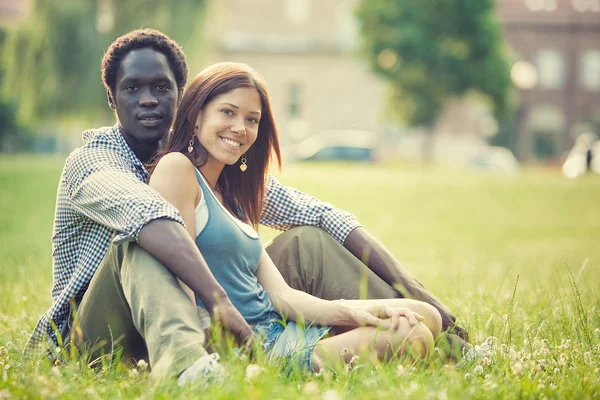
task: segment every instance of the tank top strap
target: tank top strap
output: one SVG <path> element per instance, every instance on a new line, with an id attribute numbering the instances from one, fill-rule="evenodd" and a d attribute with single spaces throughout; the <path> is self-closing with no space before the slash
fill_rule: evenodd
<path id="1" fill-rule="evenodd" d="M 201 188 L 204 199 L 207 204 L 207 207 L 211 208 L 216 205 L 216 201 L 217 201 L 214 195 L 208 186 L 208 185 L 204 180 L 204 178 L 197 168 L 195 168 L 196 176 L 197 176 L 197 180 Z"/>

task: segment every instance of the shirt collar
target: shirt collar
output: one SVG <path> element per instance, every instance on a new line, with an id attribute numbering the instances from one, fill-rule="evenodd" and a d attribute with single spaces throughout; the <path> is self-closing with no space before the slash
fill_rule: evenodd
<path id="1" fill-rule="evenodd" d="M 126 154 L 132 161 L 134 166 L 139 169 L 148 177 L 149 174 L 143 163 L 140 161 L 131 148 L 127 143 L 122 135 L 118 124 L 115 124 L 112 131 L 116 138 L 117 142 Z"/>

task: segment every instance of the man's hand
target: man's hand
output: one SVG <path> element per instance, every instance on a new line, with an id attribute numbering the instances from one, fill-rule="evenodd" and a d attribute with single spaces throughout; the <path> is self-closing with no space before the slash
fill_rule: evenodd
<path id="1" fill-rule="evenodd" d="M 233 335 L 239 347 L 251 347 L 254 341 L 254 334 L 251 328 L 244 319 L 237 309 L 229 302 L 225 303 L 221 302 L 218 306 L 213 306 L 211 315 L 215 323 L 219 324 L 219 323 Z"/>

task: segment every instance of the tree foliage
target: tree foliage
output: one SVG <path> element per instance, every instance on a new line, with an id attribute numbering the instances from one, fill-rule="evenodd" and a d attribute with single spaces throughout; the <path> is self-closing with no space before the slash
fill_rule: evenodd
<path id="1" fill-rule="evenodd" d="M 509 66 L 504 47 L 501 28 L 497 20 L 494 0 L 361 0 L 357 12 L 368 57 L 376 72 L 391 82 L 394 107 L 402 119 L 412 125 L 432 126 L 445 104 L 454 96 L 461 96 L 471 90 L 476 90 L 488 96 L 497 116 L 504 114 L 508 110 L 511 84 L 509 74 Z"/>
<path id="2" fill-rule="evenodd" d="M 180 0 L 176 2 L 153 0 L 63 0 L 59 2 L 51 0 L 36 0 L 32 7 L 32 15 L 24 22 L 10 31 L 2 50 L 3 57 L 1 61 L 4 71 L 3 94 L 19 99 L 19 118 L 29 121 L 44 121 L 65 118 L 90 121 L 108 113 L 104 88 L 101 83 L 100 64 L 104 52 L 110 43 L 119 36 L 133 29 L 149 27 L 163 31 L 181 44 L 188 54 L 199 51 L 201 46 L 204 9 L 204 0 Z"/>

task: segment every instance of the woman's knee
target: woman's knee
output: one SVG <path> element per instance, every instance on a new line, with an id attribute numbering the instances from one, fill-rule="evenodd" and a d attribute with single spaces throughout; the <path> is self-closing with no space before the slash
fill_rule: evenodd
<path id="1" fill-rule="evenodd" d="M 432 333 L 426 325 L 422 324 L 417 324 L 411 331 L 406 341 L 409 347 L 408 352 L 414 357 L 427 357 L 433 351 L 434 345 L 434 338 Z"/>
<path id="2" fill-rule="evenodd" d="M 425 319 L 423 323 L 427 326 L 434 339 L 438 337 L 442 330 L 442 319 L 441 315 L 437 309 L 433 306 L 427 303 L 419 302 L 417 309 L 413 311 L 415 311 L 423 316 Z"/>

